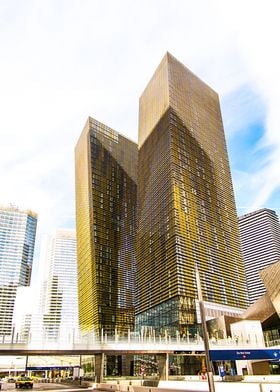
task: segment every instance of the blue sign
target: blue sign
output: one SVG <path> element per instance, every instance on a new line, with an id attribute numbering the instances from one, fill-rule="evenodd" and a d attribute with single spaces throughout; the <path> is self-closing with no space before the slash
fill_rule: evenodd
<path id="1" fill-rule="evenodd" d="M 29 366 L 25 368 L 27 369 L 26 370 L 36 371 L 51 370 L 68 370 L 72 369 L 72 366 L 36 366 Z"/>
<path id="2" fill-rule="evenodd" d="M 242 349 L 240 350 L 210 350 L 210 358 L 212 361 L 227 360 L 253 360 L 258 359 L 275 360 L 280 359 L 280 350 L 278 349 Z"/>

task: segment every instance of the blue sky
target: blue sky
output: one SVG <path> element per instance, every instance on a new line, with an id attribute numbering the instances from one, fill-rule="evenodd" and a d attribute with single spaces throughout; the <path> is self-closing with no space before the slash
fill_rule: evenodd
<path id="1" fill-rule="evenodd" d="M 1 109 L 0 124 L 1 139 L 0 148 L 0 174 L 1 182 L 0 203 L 11 203 L 35 210 L 39 215 L 38 238 L 56 228 L 74 226 L 74 148 L 88 115 L 92 116 L 137 142 L 138 99 L 148 81 L 167 50 L 219 93 L 232 172 L 238 212 L 242 214 L 262 207 L 274 208 L 280 215 L 280 178 L 279 174 L 280 146 L 280 128 L 279 43 L 280 29 L 278 19 L 280 6 L 278 1 L 202 0 L 165 0 L 158 1 L 138 0 L 101 1 L 96 0 L 1 0 L 0 5 L 0 105 Z"/>
<path id="2" fill-rule="evenodd" d="M 261 170 L 263 163 L 263 159 L 269 152 L 270 148 L 262 146 L 262 141 L 265 134 L 265 104 L 259 95 L 252 91 L 249 85 L 245 85 L 222 98 L 221 103 L 225 129 L 227 140 L 228 151 L 235 191 L 235 194 L 238 216 L 252 210 L 252 205 L 255 199 L 256 193 L 251 190 L 248 193 L 248 177 L 253 176 Z M 264 206 L 266 206 L 271 202 L 267 200 Z"/>

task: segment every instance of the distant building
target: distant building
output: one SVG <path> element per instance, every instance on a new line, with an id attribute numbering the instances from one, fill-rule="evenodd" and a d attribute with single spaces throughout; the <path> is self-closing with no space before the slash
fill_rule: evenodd
<path id="1" fill-rule="evenodd" d="M 250 304 L 252 304 L 266 292 L 265 287 L 260 277 L 260 271 L 274 263 L 280 259 L 280 226 L 278 218 L 275 211 L 265 208 L 244 215 L 239 218 L 239 227 L 241 239 L 242 251 L 244 262 Z"/>
<path id="2" fill-rule="evenodd" d="M 28 210 L 23 210 L 11 205 L 9 206 L 0 206 L 0 335 L 11 335 L 13 331 L 12 321 L 17 290 L 18 286 L 29 286 L 31 277 L 36 232 L 37 222 L 37 214 Z"/>
<path id="3" fill-rule="evenodd" d="M 77 286 L 77 268 L 76 245 L 76 235 L 75 230 L 65 229 L 58 229 L 53 235 L 49 237 L 46 249 L 45 272 L 45 280 L 42 285 L 41 290 L 41 295 L 40 304 L 42 307 L 41 312 L 43 313 L 42 324 L 43 329 L 42 334 L 43 339 L 48 340 L 67 340 L 74 332 L 78 333 L 78 309 Z"/>
<path id="4" fill-rule="evenodd" d="M 32 282 L 30 286 L 22 286 L 17 288 L 17 292 L 14 307 L 13 317 L 14 335 L 14 341 L 19 342 L 30 342 L 31 339 L 31 328 L 34 332 L 34 328 L 32 328 L 32 324 L 34 319 L 34 314 L 37 310 L 37 306 L 38 293 L 33 289 Z M 40 326 L 39 333 L 42 334 L 42 326 Z M 32 333 L 32 337 L 34 337 L 33 331 Z"/>
<path id="5" fill-rule="evenodd" d="M 81 331 L 90 332 L 94 330 L 96 334 L 114 334 L 116 330 L 123 333 L 134 329 L 135 283 L 136 263 L 135 254 L 136 217 L 137 165 L 138 149 L 136 144 L 105 125 L 92 118 L 89 118 L 77 144 L 75 152 L 76 168 L 76 214 L 77 236 L 78 280 L 79 306 L 79 318 Z"/>
<path id="6" fill-rule="evenodd" d="M 247 304 L 247 295 L 244 268 L 240 247 L 237 217 L 218 94 L 167 52 L 144 91 L 140 99 L 139 124 L 138 196 L 137 275 L 137 293 L 138 297 L 136 311 L 137 327 L 150 326 L 159 331 L 167 330 L 172 334 L 179 330 L 182 335 L 197 325 L 195 300 L 197 296 L 195 276 L 195 264 L 199 266 L 204 300 L 237 308 L 245 308 Z"/>

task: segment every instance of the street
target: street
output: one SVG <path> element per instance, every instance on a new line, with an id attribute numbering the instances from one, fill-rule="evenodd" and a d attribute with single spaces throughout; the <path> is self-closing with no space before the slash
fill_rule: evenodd
<path id="1" fill-rule="evenodd" d="M 36 391 L 41 391 L 50 390 L 54 391 L 59 390 L 64 390 L 64 392 L 81 390 L 82 389 L 87 389 L 82 387 L 77 386 L 61 384 L 57 383 L 34 383 L 33 390 Z M 10 390 L 8 391 L 17 390 L 17 391 L 20 389 L 16 389 L 14 383 L 10 383 L 4 382 L 2 384 L 2 391 L 5 390 Z M 20 390 L 30 390 L 31 389 L 27 389 L 23 388 Z"/>

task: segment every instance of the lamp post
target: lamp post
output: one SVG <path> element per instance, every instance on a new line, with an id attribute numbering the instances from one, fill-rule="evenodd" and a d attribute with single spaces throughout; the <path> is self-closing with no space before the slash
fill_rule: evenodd
<path id="1" fill-rule="evenodd" d="M 202 328 L 204 347 L 205 351 L 206 363 L 207 377 L 209 389 L 209 392 L 215 392 L 215 388 L 213 375 L 210 357 L 209 348 L 210 348 L 209 343 L 209 339 L 206 322 L 205 311 L 202 292 L 199 272 L 198 267 L 196 264 L 195 268 L 196 276 L 196 280 L 198 295 L 199 305 L 201 318 Z"/>

